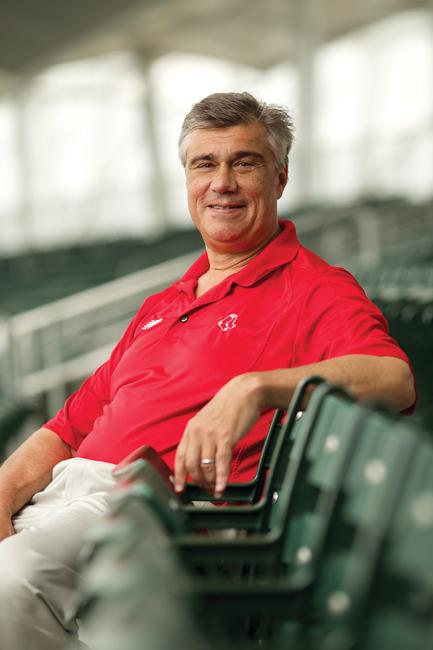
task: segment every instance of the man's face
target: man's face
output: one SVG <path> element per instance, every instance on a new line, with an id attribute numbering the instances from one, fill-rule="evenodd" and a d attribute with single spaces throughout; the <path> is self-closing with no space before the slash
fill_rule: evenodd
<path id="1" fill-rule="evenodd" d="M 266 132 L 260 123 L 253 122 L 226 128 L 208 129 L 197 129 L 188 136 L 186 160 L 186 179 L 189 210 L 193 221 L 200 232 L 207 247 L 220 252 L 239 252 L 252 250 L 268 240 L 277 232 L 277 200 L 281 195 L 287 181 L 287 169 L 277 173 L 274 157 L 267 140 Z"/>

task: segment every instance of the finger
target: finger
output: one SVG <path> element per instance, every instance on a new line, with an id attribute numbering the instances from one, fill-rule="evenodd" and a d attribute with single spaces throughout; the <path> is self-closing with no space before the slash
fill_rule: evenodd
<path id="1" fill-rule="evenodd" d="M 214 491 L 216 478 L 215 462 L 213 462 L 212 465 L 201 465 L 202 481 L 202 487 L 206 490 L 212 492 Z"/>
<path id="2" fill-rule="evenodd" d="M 182 492 L 184 489 L 187 475 L 187 471 L 185 461 L 185 446 L 182 442 L 179 445 L 176 453 L 175 460 L 175 469 L 174 484 L 174 488 L 176 492 Z"/>
<path id="3" fill-rule="evenodd" d="M 216 497 L 221 497 L 227 485 L 232 457 L 232 452 L 230 446 L 225 445 L 218 448 L 216 456 L 216 478 L 215 491 L 214 493 Z"/>
<path id="4" fill-rule="evenodd" d="M 190 436 L 185 457 L 185 462 L 187 471 L 193 482 L 201 487 L 205 487 L 205 481 L 201 467 L 201 445 L 199 440 Z"/>
<path id="5" fill-rule="evenodd" d="M 206 489 L 211 491 L 214 489 L 216 477 L 216 446 L 214 442 L 208 440 L 203 443 L 202 448 L 200 462 L 201 472 L 206 485 Z"/>

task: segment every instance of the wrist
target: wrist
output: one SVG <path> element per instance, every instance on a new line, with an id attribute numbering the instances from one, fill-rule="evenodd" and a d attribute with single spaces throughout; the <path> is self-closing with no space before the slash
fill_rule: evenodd
<path id="1" fill-rule="evenodd" d="M 0 503 L 0 518 L 7 518 L 11 519 L 13 515 L 12 510 L 12 508 L 7 504 Z"/>
<path id="2" fill-rule="evenodd" d="M 275 370 L 249 373 L 243 376 L 248 378 L 248 384 L 251 397 L 255 400 L 261 410 L 279 407 L 285 409 L 290 402 L 298 380 L 301 378 L 291 369 L 277 369 Z"/>
<path id="3" fill-rule="evenodd" d="M 252 372 L 237 376 L 234 380 L 238 380 L 241 384 L 247 398 L 255 403 L 260 411 L 266 407 L 266 387 L 263 375 L 265 373 L 256 372 Z"/>

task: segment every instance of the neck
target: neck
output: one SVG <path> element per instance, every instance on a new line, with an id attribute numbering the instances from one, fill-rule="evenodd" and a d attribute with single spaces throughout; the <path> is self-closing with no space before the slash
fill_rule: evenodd
<path id="1" fill-rule="evenodd" d="M 225 273 L 229 275 L 238 271 L 245 267 L 253 259 L 274 239 L 279 232 L 279 227 L 269 237 L 254 248 L 237 252 L 216 250 L 209 246 L 206 246 L 206 250 L 208 255 L 209 264 L 209 268 L 208 272 L 216 272 Z"/>
<path id="2" fill-rule="evenodd" d="M 233 274 L 236 273 L 249 264 L 268 244 L 279 232 L 279 227 L 275 232 L 263 242 L 253 249 L 239 252 L 227 252 L 216 250 L 206 245 L 209 263 L 209 269 L 199 278 L 196 290 L 196 297 L 198 297 L 223 280 Z"/>

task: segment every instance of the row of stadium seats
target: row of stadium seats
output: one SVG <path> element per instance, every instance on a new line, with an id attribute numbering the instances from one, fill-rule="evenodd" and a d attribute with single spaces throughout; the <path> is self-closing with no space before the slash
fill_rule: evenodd
<path id="1" fill-rule="evenodd" d="M 388 321 L 391 335 L 396 339 L 409 356 L 417 381 L 418 402 L 415 417 L 428 431 L 433 431 L 433 404 L 431 387 L 432 379 L 433 337 L 433 263 L 432 265 L 410 273 L 410 266 L 406 276 L 402 272 L 402 281 L 395 275 L 392 283 L 376 283 L 367 285 L 367 290 L 369 294 L 385 315 Z M 417 282 L 412 281 L 416 276 Z"/>
<path id="2" fill-rule="evenodd" d="M 172 232 L 153 242 L 131 239 L 77 246 L 66 249 L 29 253 L 7 258 L 0 258 L 0 311 L 4 314 L 15 314 L 89 288 L 133 272 L 196 250 L 202 247 L 202 241 L 196 230 L 184 230 Z"/>
<path id="3" fill-rule="evenodd" d="M 433 260 L 433 200 L 420 204 L 413 204 L 402 198 L 396 197 L 386 199 L 372 198 L 361 199 L 350 204 L 336 205 L 329 204 L 305 206 L 296 210 L 290 218 L 294 218 L 299 230 L 303 244 L 332 263 L 341 263 L 353 271 L 359 266 L 364 270 L 372 267 L 401 264 L 403 259 L 406 263 L 417 264 L 422 260 Z"/>
<path id="4" fill-rule="evenodd" d="M 400 292 L 404 290 L 412 289 L 414 292 L 421 291 L 427 287 L 433 287 L 433 261 L 431 260 L 409 265 L 401 262 L 397 264 L 395 260 L 375 269 L 365 270 L 360 275 L 360 281 L 363 286 L 374 287 L 377 291 Z"/>
<path id="5" fill-rule="evenodd" d="M 236 650 L 259 647 L 274 650 L 421 650 L 432 647 L 433 615 L 433 473 L 433 446 L 430 438 L 407 421 L 355 403 L 345 391 L 314 377 L 300 384 L 287 412 L 277 411 L 267 437 L 257 475 L 251 483 L 228 486 L 222 509 L 205 503 L 213 498 L 190 485 L 181 499 L 173 493 L 169 473 L 149 450 L 116 469 L 118 483 L 109 515 L 92 531 L 83 562 L 81 593 L 81 616 L 92 650 L 170 650 L 180 643 L 193 650 Z M 316 386 L 306 409 L 301 410 L 311 384 Z"/>

